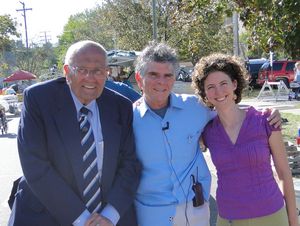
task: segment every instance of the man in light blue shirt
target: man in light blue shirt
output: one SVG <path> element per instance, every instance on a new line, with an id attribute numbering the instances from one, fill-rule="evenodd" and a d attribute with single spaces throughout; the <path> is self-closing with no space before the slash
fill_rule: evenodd
<path id="1" fill-rule="evenodd" d="M 188 224 L 191 226 L 209 226 L 209 208 L 208 201 L 210 194 L 211 176 L 199 145 L 199 139 L 205 125 L 212 117 L 208 109 L 199 103 L 196 96 L 188 95 L 178 95 L 171 92 L 179 66 L 175 51 L 166 45 L 153 43 L 146 47 L 137 60 L 136 67 L 136 80 L 143 93 L 143 97 L 134 104 L 134 117 L 133 124 L 138 158 L 143 165 L 142 175 L 135 202 L 139 226 L 151 226 L 155 225 L 166 226 L 176 225 L 180 226 Z M 198 199 L 204 198 L 204 202 L 193 205 L 193 199 L 195 195 L 193 188 L 196 183 L 201 184 L 202 190 Z"/>

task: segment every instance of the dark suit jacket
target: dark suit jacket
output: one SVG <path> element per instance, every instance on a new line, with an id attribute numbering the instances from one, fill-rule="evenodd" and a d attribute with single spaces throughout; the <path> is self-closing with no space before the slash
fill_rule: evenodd
<path id="1" fill-rule="evenodd" d="M 67 84 L 64 77 L 49 81 L 31 87 L 24 92 L 24 106 L 22 111 L 18 134 L 18 145 L 20 160 L 24 175 L 19 185 L 11 215 L 9 225 L 35 226 L 42 226 L 71 225 L 86 208 L 82 198 L 83 184 L 82 176 L 83 172 L 79 125 L 77 119 L 76 109 Z M 101 181 L 101 190 L 103 207 L 107 202 L 114 206 L 121 216 L 118 226 L 137 226 L 133 202 L 136 190 L 138 185 L 140 172 L 140 165 L 136 158 L 132 122 L 132 105 L 130 101 L 114 92 L 105 88 L 101 96 L 96 100 L 99 108 L 104 144 L 103 167 Z"/>

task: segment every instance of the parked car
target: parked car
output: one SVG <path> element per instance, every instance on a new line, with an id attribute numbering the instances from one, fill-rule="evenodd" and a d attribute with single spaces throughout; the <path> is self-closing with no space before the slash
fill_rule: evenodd
<path id="1" fill-rule="evenodd" d="M 288 88 L 289 88 L 289 84 L 294 80 L 294 66 L 297 61 L 295 60 L 281 60 L 277 61 L 273 61 L 273 66 L 271 71 L 271 66 L 269 61 L 263 64 L 259 71 L 258 79 L 256 81 L 257 84 L 261 86 L 267 80 L 271 82 L 283 81 Z"/>
<path id="2" fill-rule="evenodd" d="M 250 76 L 249 77 L 249 84 L 251 87 L 255 87 L 256 85 L 256 79 L 257 81 L 259 71 L 262 65 L 267 62 L 267 59 L 263 58 L 259 58 L 261 59 L 249 59 L 246 63 L 246 67 L 248 71 Z"/>
<path id="3" fill-rule="evenodd" d="M 109 50 L 107 54 L 109 63 L 126 63 L 128 61 L 134 61 L 136 59 L 140 52 L 136 51 L 132 51 L 118 50 L 111 50 L 110 52 Z"/>
<path id="4" fill-rule="evenodd" d="M 5 93 L 5 95 L 16 95 L 16 91 L 12 88 L 8 88 L 4 91 Z"/>
<path id="5" fill-rule="evenodd" d="M 6 102 L 8 105 L 8 109 L 9 113 L 15 114 L 19 112 L 18 105 L 18 96 L 14 94 L 10 94 L 12 95 L 1 95 L 0 98 L 1 103 L 4 102 Z"/>

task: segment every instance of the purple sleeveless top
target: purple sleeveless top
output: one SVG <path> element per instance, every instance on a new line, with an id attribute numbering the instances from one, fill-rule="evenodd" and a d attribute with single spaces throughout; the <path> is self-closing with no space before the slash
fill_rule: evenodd
<path id="1" fill-rule="evenodd" d="M 270 126 L 266 119 L 269 115 L 264 115 L 252 107 L 247 110 L 246 115 L 235 144 L 232 143 L 218 117 L 215 117 L 206 127 L 203 134 L 204 141 L 210 151 L 212 160 L 217 169 L 218 183 L 216 198 L 220 217 L 231 220 L 236 219 L 244 219 L 265 216 L 274 213 L 284 206 L 283 196 L 273 176 L 271 165 L 271 154 L 268 140 L 273 130 L 278 130 Z"/>

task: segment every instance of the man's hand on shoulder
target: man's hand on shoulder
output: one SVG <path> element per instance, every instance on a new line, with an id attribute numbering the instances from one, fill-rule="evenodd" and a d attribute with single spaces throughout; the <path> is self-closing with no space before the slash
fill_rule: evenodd
<path id="1" fill-rule="evenodd" d="M 112 222 L 107 218 L 97 213 L 93 213 L 90 217 L 86 222 L 84 226 L 114 226 Z"/>
<path id="2" fill-rule="evenodd" d="M 263 114 L 269 114 L 270 112 L 270 116 L 266 119 L 268 120 L 270 125 L 274 126 L 276 128 L 281 128 L 282 124 L 282 122 L 281 115 L 277 109 L 271 109 L 267 108 L 263 110 Z"/>

